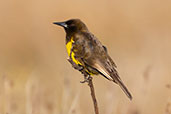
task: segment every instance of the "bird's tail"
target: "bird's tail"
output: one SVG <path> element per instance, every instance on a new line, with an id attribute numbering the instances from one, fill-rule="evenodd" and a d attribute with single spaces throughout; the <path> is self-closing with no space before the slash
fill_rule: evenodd
<path id="1" fill-rule="evenodd" d="M 121 88 L 130 100 L 132 100 L 132 95 L 131 94 L 121 80 L 122 79 L 117 78 L 115 81 Z"/>

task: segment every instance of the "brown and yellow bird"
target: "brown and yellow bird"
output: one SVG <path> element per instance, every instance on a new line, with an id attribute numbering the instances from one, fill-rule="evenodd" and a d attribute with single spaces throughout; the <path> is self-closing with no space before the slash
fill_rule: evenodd
<path id="1" fill-rule="evenodd" d="M 90 32 L 85 24 L 79 19 L 72 19 L 62 22 L 54 22 L 54 24 L 58 25 L 63 27 L 66 33 L 66 46 L 69 57 L 74 68 L 82 72 L 83 71 L 84 71 L 89 75 L 96 75 L 100 74 L 106 78 L 107 79 L 114 82 L 119 85 L 124 92 L 128 97 L 131 101 L 132 97 L 132 96 L 126 87 L 123 83 L 116 69 L 116 65 L 115 64 L 109 55 L 107 51 L 107 48 Z"/>

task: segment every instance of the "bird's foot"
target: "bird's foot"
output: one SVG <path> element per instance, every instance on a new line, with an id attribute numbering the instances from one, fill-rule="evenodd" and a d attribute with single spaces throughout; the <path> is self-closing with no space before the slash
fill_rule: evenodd
<path id="1" fill-rule="evenodd" d="M 79 82 L 81 83 L 90 82 L 88 81 L 92 80 L 92 77 L 90 75 L 86 75 L 85 77 L 84 75 L 84 80 L 82 81 Z"/>

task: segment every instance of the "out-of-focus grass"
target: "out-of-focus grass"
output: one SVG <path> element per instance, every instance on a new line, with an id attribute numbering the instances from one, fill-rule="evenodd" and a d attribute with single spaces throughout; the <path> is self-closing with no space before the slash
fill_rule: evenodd
<path id="1" fill-rule="evenodd" d="M 76 1 L 59 0 L 43 1 L 39 0 L 29 1 L 10 1 L 2 1 L 0 5 L 0 12 L 1 16 L 0 21 L 0 104 L 0 114 L 75 114 L 89 114 L 94 113 L 91 99 L 89 89 L 86 84 L 81 84 L 78 82 L 84 78 L 78 71 L 75 71 L 67 61 L 67 54 L 65 48 L 65 34 L 63 29 L 52 24 L 53 21 L 61 21 L 73 18 L 79 18 L 83 20 L 94 34 L 106 45 L 111 56 L 116 62 L 122 79 L 133 95 L 133 101 L 129 101 L 119 87 L 100 76 L 95 76 L 94 80 L 99 108 L 101 114 L 171 114 L 171 108 L 170 103 L 171 91 L 170 87 L 171 83 L 171 55 L 170 51 L 171 47 L 170 43 L 171 41 L 171 1 L 167 0 L 163 1 L 156 0 L 124 1 L 112 1 L 98 0 L 92 1 L 88 0 L 86 1 L 74 0 Z"/>

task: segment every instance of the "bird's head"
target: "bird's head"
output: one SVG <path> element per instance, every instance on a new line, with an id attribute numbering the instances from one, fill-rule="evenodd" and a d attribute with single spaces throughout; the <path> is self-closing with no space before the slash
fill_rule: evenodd
<path id="1" fill-rule="evenodd" d="M 62 22 L 56 22 L 52 23 L 60 26 L 61 26 L 65 29 L 66 33 L 71 33 L 81 31 L 87 31 L 88 30 L 85 24 L 79 19 L 72 19 Z"/>

